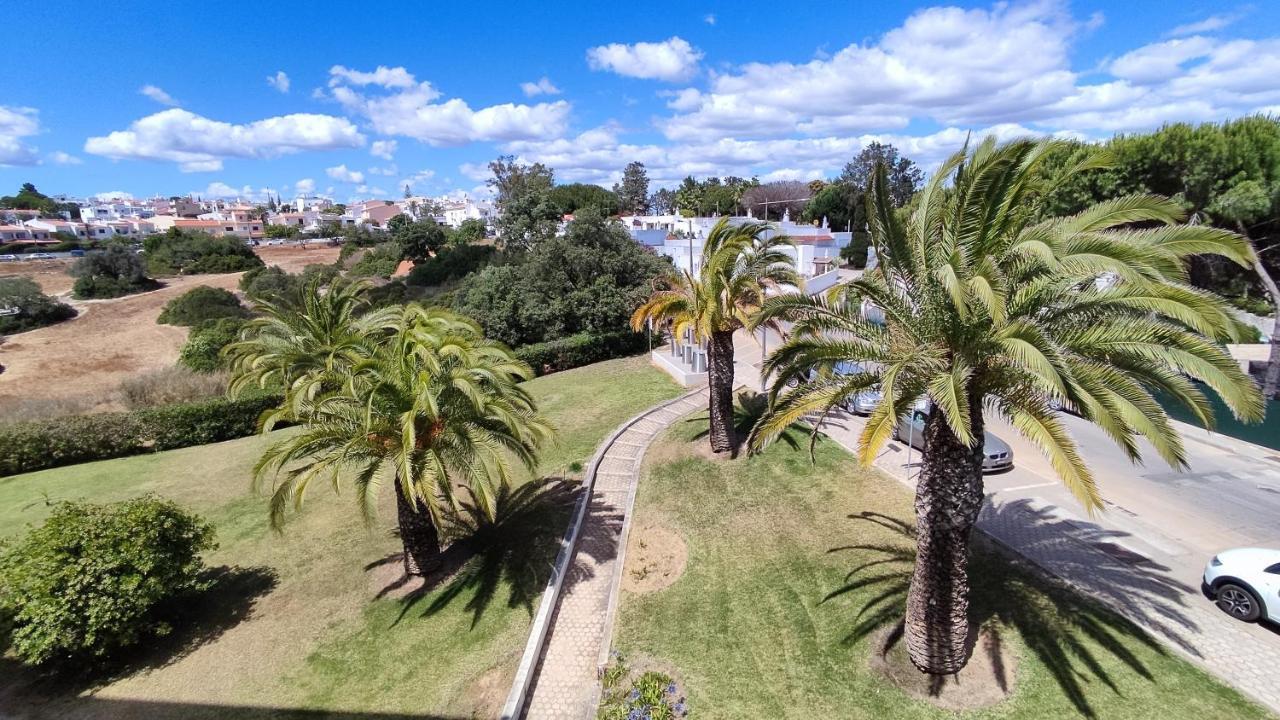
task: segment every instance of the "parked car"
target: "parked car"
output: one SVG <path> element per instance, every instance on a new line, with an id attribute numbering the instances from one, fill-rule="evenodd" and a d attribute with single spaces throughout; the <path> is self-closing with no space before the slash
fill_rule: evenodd
<path id="1" fill-rule="evenodd" d="M 1241 621 L 1252 622 L 1262 619 L 1280 621 L 1280 550 L 1260 548 L 1236 548 L 1219 553 L 1211 559 L 1204 571 L 1202 590 L 1227 614 Z"/>
<path id="2" fill-rule="evenodd" d="M 56 258 L 53 254 L 45 252 L 31 254 L 29 257 L 36 260 L 51 260 Z"/>
<path id="3" fill-rule="evenodd" d="M 869 415 L 884 397 L 879 388 L 871 388 L 859 392 L 845 403 L 844 409 L 859 415 Z M 835 373 L 849 375 L 863 372 L 864 368 L 860 363 L 845 362 L 837 364 L 835 368 Z"/>
<path id="4" fill-rule="evenodd" d="M 11 254 L 4 254 L 0 256 L 0 262 L 9 262 L 16 261 L 19 259 L 17 255 Z"/>
<path id="5" fill-rule="evenodd" d="M 923 451 L 925 446 L 924 435 L 925 422 L 929 412 L 927 408 L 918 406 L 901 418 L 894 429 L 893 439 L 901 442 L 908 443 L 913 447 Z M 988 431 L 984 431 L 984 456 L 982 468 L 984 473 L 996 472 L 1013 468 L 1013 452 L 1009 445 Z"/>
<path id="6" fill-rule="evenodd" d="M 86 251 L 80 248 L 76 248 L 69 251 L 69 255 L 72 257 L 82 257 L 86 255 Z"/>

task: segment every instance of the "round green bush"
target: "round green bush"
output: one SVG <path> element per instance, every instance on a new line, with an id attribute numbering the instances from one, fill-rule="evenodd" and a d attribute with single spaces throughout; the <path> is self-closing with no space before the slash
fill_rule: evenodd
<path id="1" fill-rule="evenodd" d="M 208 320 L 229 317 L 245 318 L 248 313 L 234 294 L 227 290 L 202 285 L 193 288 L 167 302 L 157 320 L 157 323 L 186 326 L 194 326 Z"/>
<path id="2" fill-rule="evenodd" d="M 236 340 L 239 332 L 245 323 L 244 319 L 233 317 L 205 321 L 194 327 L 180 352 L 179 363 L 184 366 L 199 373 L 210 373 L 223 368 L 226 364 L 221 354 L 222 348 Z"/>
<path id="3" fill-rule="evenodd" d="M 200 553 L 215 548 L 213 526 L 171 502 L 151 495 L 116 503 L 98 504 L 64 502 L 57 505 L 45 524 L 0 552 L 0 608 L 11 616 L 11 650 L 27 665 L 80 665 L 105 659 L 142 642 L 169 634 L 173 629 L 166 615 L 177 599 L 209 587 Z"/>

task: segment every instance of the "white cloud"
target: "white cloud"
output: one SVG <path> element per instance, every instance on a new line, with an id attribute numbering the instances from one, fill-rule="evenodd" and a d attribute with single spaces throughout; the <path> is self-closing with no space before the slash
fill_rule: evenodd
<path id="1" fill-rule="evenodd" d="M 1246 11 L 1242 10 L 1234 13 L 1213 15 L 1202 20 L 1176 26 L 1166 34 L 1176 37 L 1212 32 L 1223 29 L 1235 23 L 1244 16 Z"/>
<path id="2" fill-rule="evenodd" d="M 27 144 L 23 139 L 40 133 L 39 113 L 36 109 L 28 107 L 0 106 L 0 166 L 31 166 L 39 163 L 37 149 Z"/>
<path id="3" fill-rule="evenodd" d="M 314 194 L 315 188 L 315 181 L 311 178 L 304 178 L 297 181 L 294 185 L 294 189 L 296 193 L 306 195 Z"/>
<path id="4" fill-rule="evenodd" d="M 706 24 L 714 26 L 717 20 L 716 15 L 710 13 L 705 15 L 703 19 Z"/>
<path id="5" fill-rule="evenodd" d="M 267 76 L 266 81 L 268 85 L 282 93 L 288 93 L 290 88 L 291 81 L 288 75 L 282 69 L 273 75 Z"/>
<path id="6" fill-rule="evenodd" d="M 62 151 L 56 151 L 49 154 L 49 158 L 54 164 L 61 165 L 78 165 L 83 163 L 82 159 L 78 157 Z"/>
<path id="7" fill-rule="evenodd" d="M 139 89 L 139 93 L 149 98 L 158 103 L 168 106 L 176 106 L 180 103 L 162 89 L 154 85 L 147 84 Z"/>
<path id="8" fill-rule="evenodd" d="M 218 181 L 210 183 L 203 191 L 193 191 L 192 194 L 207 198 L 240 199 L 252 202 L 258 202 L 265 201 L 271 190 L 270 188 L 261 188 L 255 189 L 247 184 L 238 189 L 223 182 Z"/>
<path id="9" fill-rule="evenodd" d="M 331 94 L 347 111 L 367 118 L 374 130 L 382 134 L 408 136 L 434 146 L 460 145 L 477 141 L 506 141 L 555 137 L 563 133 L 567 125 L 570 105 L 563 101 L 530 105 L 506 103 L 474 110 L 464 101 L 456 98 L 439 103 L 440 93 L 428 82 L 419 82 L 402 67 L 392 68 L 381 67 L 367 73 L 336 66 L 331 71 Z M 388 91 L 377 95 L 355 89 L 374 85 Z"/>
<path id="10" fill-rule="evenodd" d="M 103 201 L 107 201 L 115 199 L 121 199 L 125 200 L 134 199 L 134 196 L 130 193 L 123 191 L 115 190 L 117 191 L 110 191 L 95 193 L 92 198 Z"/>
<path id="11" fill-rule="evenodd" d="M 388 195 L 387 191 L 381 187 L 364 185 L 360 185 L 356 187 L 355 192 L 357 196 L 376 197 L 384 197 Z M 352 196 L 352 200 L 356 198 L 356 196 Z"/>
<path id="12" fill-rule="evenodd" d="M 340 85 L 348 85 L 360 87 L 372 85 L 388 88 L 410 88 L 417 84 L 415 78 L 404 67 L 388 68 L 384 66 L 378 66 L 373 72 L 362 72 L 350 69 L 340 65 L 335 65 L 330 70 L 329 87 L 336 87 Z"/>
<path id="13" fill-rule="evenodd" d="M 337 166 L 326 168 L 325 171 L 327 176 L 333 179 L 341 182 L 356 183 L 364 183 L 364 172 L 350 170 L 343 164 Z"/>
<path id="14" fill-rule="evenodd" d="M 392 160 L 394 155 L 398 148 L 398 142 L 394 140 L 377 140 L 372 143 L 370 147 L 370 155 L 387 160 Z"/>
<path id="15" fill-rule="evenodd" d="M 472 180 L 482 181 L 487 180 L 493 175 L 486 164 L 470 163 L 462 163 L 459 167 L 459 172 L 464 176 Z"/>
<path id="16" fill-rule="evenodd" d="M 398 166 L 394 163 L 384 167 L 377 167 L 377 166 L 368 168 L 368 172 L 370 175 L 393 176 L 399 173 Z"/>
<path id="17" fill-rule="evenodd" d="M 705 140 L 734 134 L 759 137 L 787 134 L 798 128 L 807 134 L 905 126 L 912 117 L 926 117 L 943 124 L 970 124 L 1006 121 L 1027 110 L 1052 103 L 1073 91 L 1076 75 L 1069 68 L 1069 42 L 1079 26 L 1058 3 L 998 4 L 991 9 L 923 8 L 871 45 L 853 44 L 827 58 L 801 63 L 747 63 L 734 71 L 713 76 L 708 91 L 686 90 L 676 95 L 669 105 L 678 113 L 660 124 L 669 138 L 681 140 Z"/>
<path id="18" fill-rule="evenodd" d="M 676 36 L 664 41 L 655 43 L 645 42 L 630 44 L 614 43 L 589 49 L 587 53 L 588 64 L 592 70 L 608 70 L 627 77 L 678 82 L 690 79 L 695 73 L 703 54 L 682 38 Z"/>
<path id="19" fill-rule="evenodd" d="M 115 131 L 105 136 L 88 138 L 83 148 L 86 152 L 116 159 L 139 159 L 175 162 L 183 172 L 214 171 L 221 169 L 223 158 L 270 158 L 301 151 L 361 147 L 366 139 L 348 119 L 325 115 L 301 113 L 274 117 L 245 124 L 235 124 L 212 120 L 181 109 L 170 109 L 136 120 L 127 130 Z"/>
<path id="20" fill-rule="evenodd" d="M 558 95 L 562 91 L 552 83 L 548 77 L 544 76 L 535 82 L 525 82 L 520 85 L 523 93 L 528 97 L 532 97 L 543 94 L 550 95 Z"/>
<path id="21" fill-rule="evenodd" d="M 1183 64 L 1191 60 L 1204 57 L 1211 51 L 1216 43 L 1205 37 L 1197 36 L 1186 38 L 1169 40 L 1144 46 L 1124 54 L 1111 63 L 1109 72 L 1116 77 L 1138 83 L 1146 83 L 1167 80 L 1183 72 Z"/>
<path id="22" fill-rule="evenodd" d="M 434 178 L 435 174 L 433 170 L 426 169 L 419 171 L 400 180 L 399 186 L 403 188 L 406 184 L 413 190 L 418 186 L 426 183 Z"/>

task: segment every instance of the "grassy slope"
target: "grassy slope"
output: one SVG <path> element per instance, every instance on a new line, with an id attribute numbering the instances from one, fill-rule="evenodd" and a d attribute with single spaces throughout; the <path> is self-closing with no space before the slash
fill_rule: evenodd
<path id="1" fill-rule="evenodd" d="M 125 678 L 103 689 L 101 696 L 209 703 L 374 711 L 458 713 L 469 684 L 487 672 L 495 678 L 507 675 L 523 646 L 529 620 L 528 607 L 507 604 L 507 579 L 483 591 L 494 598 L 482 612 L 472 608 L 481 589 L 470 585 L 444 606 L 427 613 L 439 590 L 399 618 L 404 602 L 394 599 L 370 600 L 385 583 L 374 578 L 363 567 L 397 550 L 386 519 L 364 528 L 348 497 L 334 497 L 326 487 L 315 488 L 304 512 L 292 518 L 282 536 L 268 531 L 264 499 L 248 493 L 249 469 L 272 438 L 255 437 L 214 445 L 56 469 L 0 480 L 0 537 L 15 535 L 46 517 L 48 501 L 78 498 L 107 502 L 153 491 L 202 513 L 217 526 L 220 548 L 209 557 L 211 564 L 271 568 L 279 575 L 275 590 L 258 599 L 253 617 L 162 669 Z M 608 362 L 533 380 L 529 385 L 544 411 L 560 430 L 560 443 L 545 454 L 542 474 L 556 475 L 573 461 L 586 461 L 596 444 L 615 426 L 646 407 L 681 391 L 642 357 Z M 94 712 L 88 707 L 49 704 L 48 716 Z"/>
<path id="2" fill-rule="evenodd" d="M 625 655 L 656 657 L 678 669 L 698 718 L 933 718 L 950 716 L 889 686 L 868 669 L 871 632 L 901 618 L 912 543 L 893 523 L 911 520 L 910 496 L 901 486 L 876 472 L 860 470 L 847 453 L 830 443 L 819 444 L 816 464 L 810 465 L 807 452 L 777 444 L 760 457 L 728 463 L 692 456 L 688 440 L 698 429 L 688 424 L 677 427 L 649 452 L 647 476 L 641 485 L 635 522 L 662 521 L 681 532 L 689 547 L 688 569 L 675 585 L 655 594 L 622 598 L 617 645 Z M 965 717 L 996 718 L 1076 718 L 1091 712 L 1102 718 L 1266 717 L 1265 713 L 1188 663 L 1167 653 L 1128 623 L 1082 599 L 1011 568 L 1006 561 L 990 555 L 974 558 L 975 609 L 979 616 L 998 623 L 1005 641 L 1013 641 L 1020 658 L 1015 695 L 1001 704 Z"/>

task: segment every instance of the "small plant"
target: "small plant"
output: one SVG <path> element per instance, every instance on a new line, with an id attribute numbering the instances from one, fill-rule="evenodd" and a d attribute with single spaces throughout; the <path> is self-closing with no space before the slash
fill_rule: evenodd
<path id="1" fill-rule="evenodd" d="M 612 660 L 601 673 L 602 699 L 597 716 L 598 720 L 673 720 L 690 716 L 687 703 L 678 686 L 670 676 L 656 671 L 647 671 L 628 681 L 634 674 L 621 654 L 615 651 L 612 655 Z"/>
<path id="2" fill-rule="evenodd" d="M 125 649 L 172 632 L 169 612 L 179 598 L 208 587 L 200 554 L 215 547 L 212 526 L 173 503 L 152 495 L 103 505 L 64 502 L 57 505 L 45 524 L 0 552 L 0 614 L 10 617 L 12 650 L 27 665 L 65 664 L 71 667 L 102 660 Z"/>

